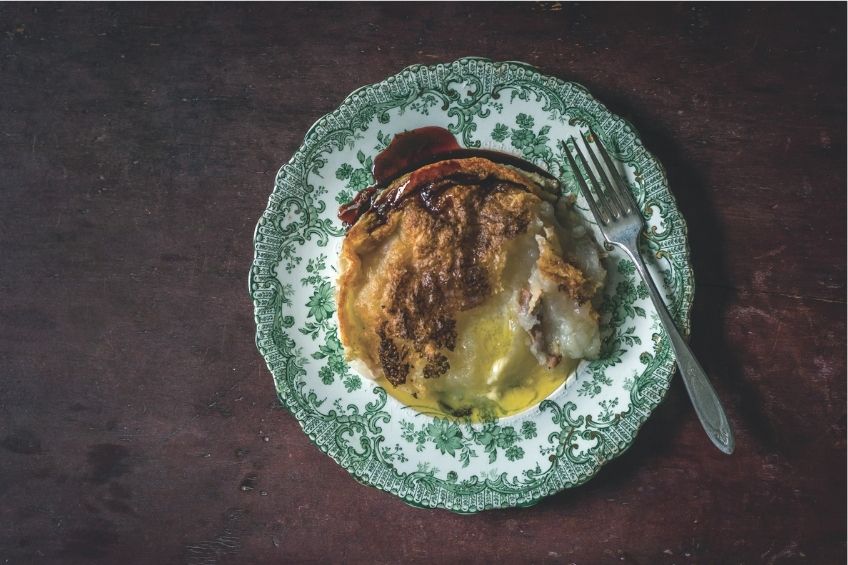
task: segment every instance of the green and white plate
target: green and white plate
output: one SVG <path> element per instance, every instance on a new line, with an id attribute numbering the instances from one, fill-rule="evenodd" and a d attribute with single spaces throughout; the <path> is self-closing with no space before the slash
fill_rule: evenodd
<path id="1" fill-rule="evenodd" d="M 316 121 L 289 162 L 279 169 L 269 203 L 254 232 L 255 258 L 250 271 L 249 288 L 254 304 L 258 347 L 272 372 L 279 399 L 293 414 L 313 442 L 360 481 L 396 495 L 415 506 L 444 508 L 461 513 L 533 504 L 549 495 L 585 482 L 632 444 L 640 427 L 665 396 L 675 367 L 667 338 L 632 264 L 614 251 L 607 257 L 608 282 L 602 309 L 603 348 L 600 360 L 580 363 L 575 375 L 542 403 L 520 414 L 493 422 L 473 424 L 421 414 L 401 404 L 374 383 L 355 374 L 347 364 L 337 334 L 334 300 L 337 257 L 344 231 L 336 215 L 339 206 L 372 182 L 372 161 L 397 133 L 433 124 L 449 129 L 465 148 L 491 148 L 521 156 L 561 178 L 564 190 L 577 194 L 577 186 L 561 152 L 559 141 L 591 127 L 618 161 L 649 225 L 644 242 L 656 280 L 664 286 L 670 311 L 680 327 L 687 331 L 694 285 L 684 221 L 669 190 L 662 166 L 644 148 L 632 126 L 597 101 L 580 85 L 544 75 L 527 64 L 466 58 L 447 64 L 410 67 L 379 83 L 356 90 L 333 112 Z M 577 204 L 589 221 L 585 203 L 580 197 Z"/>

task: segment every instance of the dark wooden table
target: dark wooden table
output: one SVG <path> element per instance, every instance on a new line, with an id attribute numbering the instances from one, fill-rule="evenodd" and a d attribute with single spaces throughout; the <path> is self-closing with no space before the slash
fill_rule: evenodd
<path id="1" fill-rule="evenodd" d="M 373 5 L 7 5 L 0 8 L 0 563 L 480 562 L 644 563 L 844 563 L 846 553 L 846 4 L 746 5 L 387 4 Z M 613 110 L 631 120 L 668 171 L 672 189 L 688 222 L 697 284 L 692 340 L 726 406 L 737 435 L 737 453 L 727 458 L 712 447 L 700 428 L 679 379 L 629 451 L 584 486 L 552 497 L 532 508 L 467 516 L 411 508 L 388 494 L 361 485 L 309 443 L 294 419 L 277 405 L 269 372 L 253 344 L 254 323 L 246 283 L 255 222 L 264 208 L 276 169 L 290 157 L 311 123 L 362 84 L 378 81 L 410 64 L 450 61 L 466 54 L 534 63 L 545 72 L 582 83 Z"/>

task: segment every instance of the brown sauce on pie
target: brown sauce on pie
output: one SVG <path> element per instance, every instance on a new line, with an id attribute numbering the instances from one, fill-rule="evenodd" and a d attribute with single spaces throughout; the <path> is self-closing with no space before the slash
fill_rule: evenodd
<path id="1" fill-rule="evenodd" d="M 338 217 L 348 227 L 352 226 L 362 215 L 372 209 L 383 222 L 389 210 L 400 205 L 407 198 L 418 194 L 424 201 L 432 199 L 432 194 L 439 191 L 437 184 L 458 170 L 457 166 L 446 163 L 444 167 L 429 168 L 424 171 L 416 171 L 428 164 L 472 157 L 482 157 L 496 163 L 510 165 L 551 178 L 555 178 L 543 169 L 515 156 L 492 150 L 462 148 L 452 133 L 441 127 L 429 126 L 397 134 L 387 148 L 377 155 L 374 161 L 373 174 L 375 185 L 362 190 L 348 203 L 340 207 Z M 415 170 L 405 189 L 396 193 L 394 198 L 385 198 L 381 193 L 393 180 Z"/>

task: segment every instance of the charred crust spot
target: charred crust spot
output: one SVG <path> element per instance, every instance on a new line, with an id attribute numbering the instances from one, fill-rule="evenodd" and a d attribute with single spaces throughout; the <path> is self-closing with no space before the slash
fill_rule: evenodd
<path id="1" fill-rule="evenodd" d="M 391 338 L 402 340 L 420 357 L 424 357 L 427 352 L 435 348 L 453 350 L 456 342 L 456 321 L 446 314 L 446 298 L 440 285 L 438 273 L 425 271 L 417 278 L 408 273 L 400 277 L 392 292 L 393 300 L 387 311 L 390 317 L 383 325 L 383 333 L 387 339 Z"/>
<path id="2" fill-rule="evenodd" d="M 406 310 L 402 310 L 399 314 L 400 325 L 402 330 L 401 336 L 405 339 L 413 339 L 415 331 L 414 322 L 410 313 Z"/>
<path id="3" fill-rule="evenodd" d="M 530 223 L 530 219 L 527 217 L 518 216 L 514 222 L 506 223 L 502 232 L 503 236 L 510 239 L 526 232 Z"/>
<path id="4" fill-rule="evenodd" d="M 410 369 L 410 365 L 404 361 L 406 357 L 405 351 L 400 351 L 395 344 L 393 340 L 387 337 L 385 325 L 377 332 L 380 338 L 379 357 L 382 368 L 387 380 L 395 386 L 405 383 Z"/>
<path id="5" fill-rule="evenodd" d="M 485 269 L 477 265 L 472 264 L 463 269 L 461 274 L 462 288 L 464 296 L 464 309 L 469 309 L 483 302 L 490 292 L 490 286 Z"/>
<path id="6" fill-rule="evenodd" d="M 437 318 L 428 338 L 439 348 L 445 348 L 451 351 L 455 348 L 457 336 L 455 320 L 444 316 Z"/>
<path id="7" fill-rule="evenodd" d="M 428 379 L 433 378 L 437 378 L 446 373 L 451 368 L 448 360 L 443 354 L 437 354 L 427 362 L 423 370 L 424 377 Z"/>
<path id="8" fill-rule="evenodd" d="M 444 301 L 444 297 L 439 284 L 437 274 L 429 271 L 424 271 L 421 275 L 420 281 L 411 290 L 412 302 L 418 312 L 427 315 L 431 315 L 439 309 Z"/>
<path id="9" fill-rule="evenodd" d="M 484 231 L 492 239 L 497 240 L 505 238 L 512 239 L 526 232 L 532 219 L 531 211 L 526 208 L 513 209 L 509 214 L 503 214 L 503 203 L 495 202 L 489 207 L 483 206 L 480 212 L 480 219 L 485 225 Z M 484 203 L 497 194 L 504 194 L 512 191 L 521 190 L 520 186 L 513 183 L 499 181 L 484 192 Z"/>

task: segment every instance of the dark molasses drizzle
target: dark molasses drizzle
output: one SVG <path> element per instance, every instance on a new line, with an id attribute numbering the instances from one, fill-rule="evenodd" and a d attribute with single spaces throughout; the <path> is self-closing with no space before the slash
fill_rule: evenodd
<path id="1" fill-rule="evenodd" d="M 547 171 L 518 157 L 497 151 L 481 149 L 465 149 L 461 147 L 452 133 L 442 127 L 428 126 L 395 135 L 390 145 L 375 157 L 373 173 L 375 185 L 362 190 L 348 203 L 339 208 L 338 218 L 348 226 L 352 226 L 366 211 L 373 210 L 378 218 L 375 226 L 383 224 L 389 211 L 413 193 L 418 193 L 425 205 L 432 201 L 438 191 L 438 185 L 458 171 L 460 167 L 449 160 L 473 157 L 482 157 L 498 163 L 510 165 L 551 178 L 555 178 Z M 378 199 L 380 192 L 397 178 L 421 167 L 444 160 L 442 165 L 412 174 L 405 185 L 397 190 L 392 198 Z M 428 210 L 434 211 L 432 206 L 427 206 Z"/>

